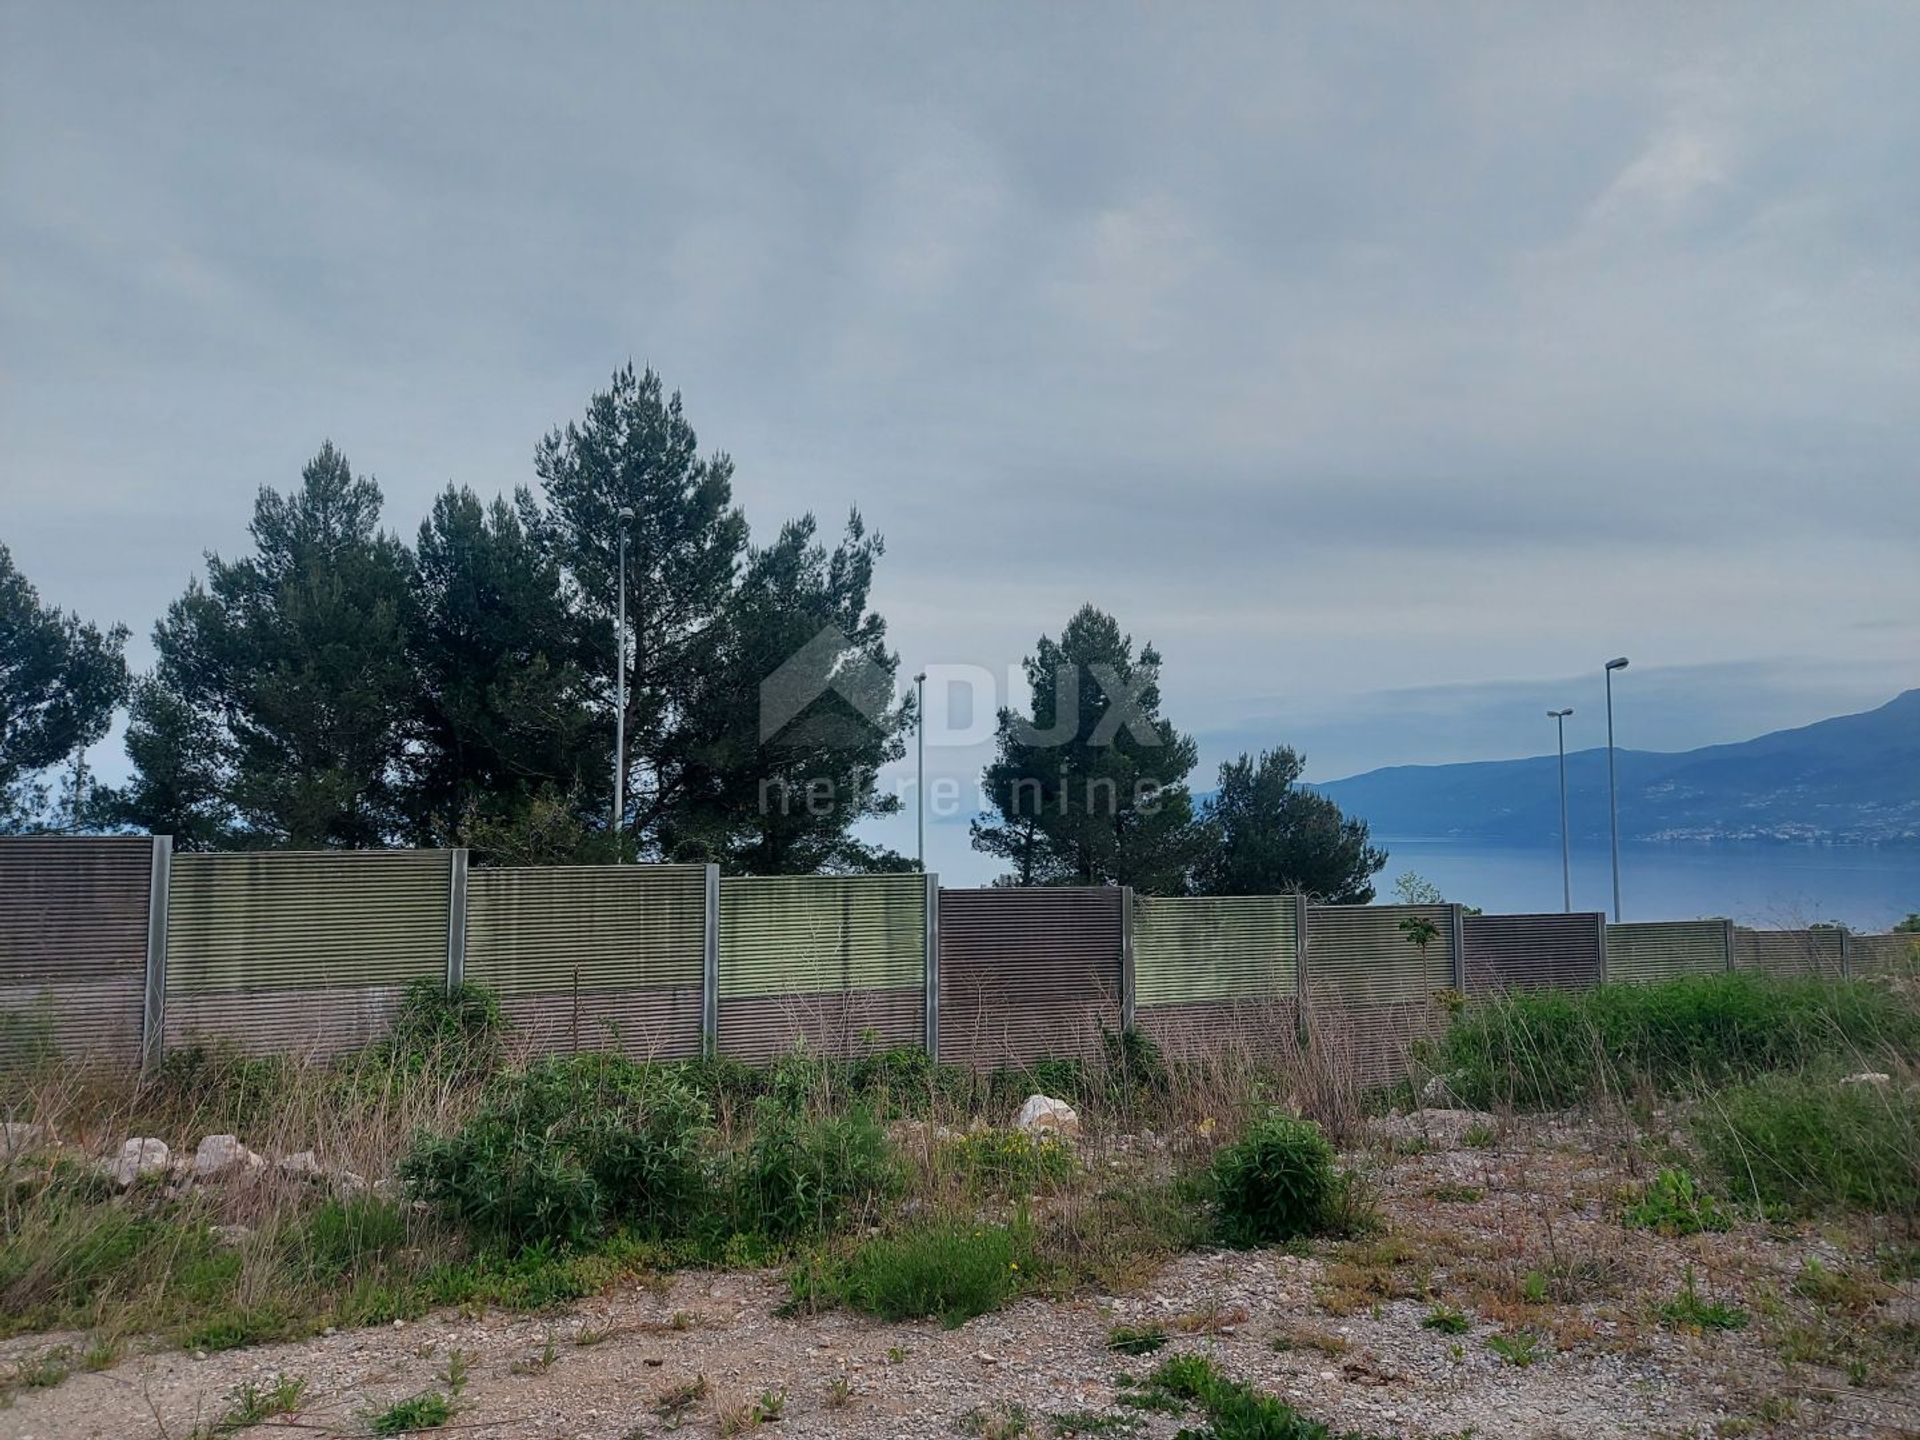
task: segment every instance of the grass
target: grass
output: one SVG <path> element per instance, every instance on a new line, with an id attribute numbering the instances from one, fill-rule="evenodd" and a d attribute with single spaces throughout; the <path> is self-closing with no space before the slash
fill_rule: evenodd
<path id="1" fill-rule="evenodd" d="M 805 1310 L 836 1302 L 887 1321 L 934 1318 L 950 1328 L 1000 1308 L 1022 1288 L 1021 1257 L 1030 1255 L 1030 1227 L 941 1220 L 923 1223 L 865 1242 L 844 1259 L 817 1258 L 795 1267 L 789 1278 L 794 1306 Z"/>
<path id="2" fill-rule="evenodd" d="M 1663 1322 L 1674 1328 L 1697 1332 L 1712 1331 L 1736 1331 L 1746 1328 L 1750 1318 L 1746 1311 L 1722 1301 L 1707 1301 L 1698 1292 L 1693 1266 L 1686 1267 L 1682 1289 L 1659 1310 Z"/>
<path id="3" fill-rule="evenodd" d="M 1467 1333 L 1471 1328 L 1471 1321 L 1463 1312 L 1453 1307 L 1436 1304 L 1421 1321 L 1422 1328 L 1449 1335 L 1459 1335 Z"/>
<path id="4" fill-rule="evenodd" d="M 1198 1410 L 1205 1420 L 1205 1429 L 1181 1431 L 1195 1440 L 1371 1440 L 1360 1432 L 1341 1432 L 1338 1436 L 1330 1427 L 1248 1384 L 1231 1379 L 1207 1356 L 1188 1354 L 1174 1357 L 1163 1363 L 1146 1382 L 1144 1393 L 1168 1401 L 1176 1409 Z"/>
<path id="5" fill-rule="evenodd" d="M 1774 1075 L 1720 1092 L 1705 1103 L 1696 1128 L 1707 1156 L 1737 1194 L 1802 1213 L 1833 1209 L 1853 1209 L 1911 1218 L 1920 1215 L 1920 1089 L 1905 1081 L 1885 1085 L 1845 1084 L 1814 1075 Z"/>
<path id="6" fill-rule="evenodd" d="M 1650 1230 L 1668 1236 L 1692 1235 L 1704 1232 L 1723 1232 L 1732 1228 L 1732 1221 L 1712 1195 L 1705 1191 L 1691 1175 L 1677 1167 L 1660 1170 L 1650 1183 L 1622 1206 L 1620 1219 L 1626 1228 Z"/>
<path id="7" fill-rule="evenodd" d="M 1894 995 L 1875 985 L 1730 974 L 1679 979 L 1655 985 L 1613 984 L 1582 991 L 1519 991 L 1472 1005 L 1455 1019 L 1433 1058 L 1460 1100 L 1481 1108 L 1553 1109 L 1646 1088 L 1665 1093 L 1697 1093 L 1769 1072 L 1795 1070 L 1820 1062 L 1846 1062 L 1858 1069 L 1868 1060 L 1913 1053 L 1920 1040 L 1920 1015 Z"/>
<path id="8" fill-rule="evenodd" d="M 405 1399 L 370 1417 L 368 1423 L 373 1435 L 386 1437 L 399 1436 L 443 1427 L 451 1421 L 455 1413 L 453 1401 L 439 1391 L 427 1391 Z"/>
<path id="9" fill-rule="evenodd" d="M 1485 1346 L 1507 1364 L 1521 1368 L 1530 1367 L 1543 1357 L 1541 1336 L 1535 1331 L 1522 1329 L 1500 1333 L 1488 1338 Z"/>
<path id="10" fill-rule="evenodd" d="M 1114 1352 L 1134 1357 L 1142 1357 L 1157 1352 L 1168 1343 L 1169 1336 L 1166 1327 L 1156 1324 L 1137 1327 L 1119 1326 L 1110 1329 L 1107 1340 L 1107 1347 Z"/>

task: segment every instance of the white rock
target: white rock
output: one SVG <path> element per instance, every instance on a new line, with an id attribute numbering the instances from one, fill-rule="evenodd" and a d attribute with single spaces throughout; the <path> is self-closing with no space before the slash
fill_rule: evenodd
<path id="1" fill-rule="evenodd" d="M 1052 1132 L 1067 1136 L 1077 1135 L 1080 1131 L 1080 1121 L 1076 1111 L 1064 1102 L 1044 1095 L 1035 1094 L 1028 1097 L 1013 1121 L 1014 1128 L 1029 1134 Z"/>
<path id="2" fill-rule="evenodd" d="M 44 1126 L 34 1123 L 8 1121 L 0 1125 L 0 1160 L 9 1159 L 39 1148 L 46 1143 L 46 1132 Z"/>
<path id="3" fill-rule="evenodd" d="M 280 1172 L 287 1175 L 305 1178 L 316 1178 L 323 1175 L 324 1171 L 313 1151 L 307 1150 L 281 1157 L 276 1163 Z"/>
<path id="4" fill-rule="evenodd" d="M 258 1172 L 265 1163 L 262 1157 L 249 1150 L 231 1134 L 205 1136 L 200 1142 L 193 1160 L 193 1177 L 199 1181 L 215 1180 L 236 1173 L 250 1175 Z"/>
<path id="5" fill-rule="evenodd" d="M 1860 1072 L 1844 1077 L 1840 1083 L 1849 1085 L 1856 1084 L 1885 1085 L 1890 1083 L 1890 1075 L 1883 1072 Z"/>
<path id="6" fill-rule="evenodd" d="M 101 1163 L 101 1171 L 121 1188 L 127 1188 L 143 1176 L 167 1170 L 171 1150 L 164 1142 L 156 1138 L 129 1138 L 123 1145 L 118 1155 Z"/>
<path id="7" fill-rule="evenodd" d="M 344 1170 L 334 1173 L 332 1179 L 333 1188 L 337 1198 L 344 1200 L 355 1198 L 367 1190 L 367 1183 L 364 1178 L 354 1172 Z"/>
<path id="8" fill-rule="evenodd" d="M 237 1224 L 216 1225 L 210 1226 L 210 1231 L 219 1243 L 226 1245 L 238 1245 L 250 1237 L 254 1231 L 246 1225 Z"/>

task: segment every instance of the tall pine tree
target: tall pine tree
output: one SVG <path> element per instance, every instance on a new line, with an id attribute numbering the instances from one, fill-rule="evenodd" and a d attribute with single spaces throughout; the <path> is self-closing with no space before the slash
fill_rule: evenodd
<path id="1" fill-rule="evenodd" d="M 1330 904 L 1368 904 L 1374 897 L 1373 876 L 1386 864 L 1386 852 L 1371 845 L 1366 821 L 1345 817 L 1333 800 L 1299 787 L 1305 758 L 1282 746 L 1253 758 L 1245 754 L 1220 766 L 1218 787 L 1203 816 L 1206 844 L 1195 870 L 1195 890 L 1206 895 L 1278 894 L 1298 891 Z"/>
<path id="2" fill-rule="evenodd" d="M 256 553 L 235 562 L 208 555 L 206 583 L 193 582 L 155 629 L 156 671 L 136 691 L 128 742 L 137 772 L 116 805 L 119 818 L 173 835 L 185 845 L 264 845 L 360 848 L 389 843 L 399 830 L 398 771 L 413 685 L 405 644 L 410 560 L 403 544 L 379 530 L 381 492 L 371 477 L 354 477 L 346 457 L 328 442 L 303 471 L 301 486 L 289 495 L 261 489 L 250 528 Z"/>
<path id="3" fill-rule="evenodd" d="M 499 497 L 486 506 L 469 490 L 449 486 L 420 527 L 414 558 L 408 652 L 416 682 L 409 723 L 404 806 L 412 841 L 424 845 L 457 844 L 527 823 L 550 829 L 556 806 L 586 827 L 603 822 L 610 785 L 611 735 L 596 707 L 602 688 L 593 631 L 567 602 L 559 566 L 534 540 L 511 505 Z M 538 818 L 531 814 L 536 796 L 543 801 Z"/>

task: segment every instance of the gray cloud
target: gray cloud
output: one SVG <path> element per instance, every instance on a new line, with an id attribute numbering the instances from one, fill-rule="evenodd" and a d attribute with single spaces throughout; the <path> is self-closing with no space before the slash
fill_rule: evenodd
<path id="1" fill-rule="evenodd" d="M 629 355 L 681 386 L 704 440 L 736 455 L 741 497 L 764 534 L 791 512 L 861 506 L 890 542 L 878 597 L 907 660 L 1007 665 L 1087 598 L 1166 650 L 1168 707 L 1186 728 L 1248 743 L 1301 737 L 1341 769 L 1482 747 L 1487 717 L 1383 705 L 1382 694 L 1572 670 L 1621 649 L 1688 681 L 1671 714 L 1740 717 L 1845 707 L 1915 682 L 1920 377 L 1919 16 L 1901 5 L 1610 7 L 498 7 L 5 6 L 0 7 L 0 532 L 50 599 L 145 629 L 210 548 L 238 548 L 254 488 L 289 483 L 324 436 L 381 479 L 403 533 L 449 478 L 489 491 L 528 481 L 533 443 Z M 1833 704 L 1810 698 L 1793 656 L 1820 656 Z M 1739 706 L 1713 698 L 1742 665 Z"/>

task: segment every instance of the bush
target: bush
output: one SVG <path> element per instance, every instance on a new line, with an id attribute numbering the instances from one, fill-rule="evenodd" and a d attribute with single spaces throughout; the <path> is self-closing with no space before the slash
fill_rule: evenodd
<path id="1" fill-rule="evenodd" d="M 377 1057 L 398 1068 L 410 1071 L 439 1068 L 471 1073 L 491 1067 L 498 1061 L 507 1026 L 497 998 L 486 986 L 464 983 L 449 990 L 441 980 L 422 977 L 409 982 L 386 1039 L 376 1047 Z"/>
<path id="2" fill-rule="evenodd" d="M 758 1102 L 752 1135 L 736 1162 L 734 1185 L 736 1225 L 742 1230 L 781 1239 L 839 1228 L 855 1214 L 898 1192 L 905 1176 L 884 1131 L 869 1109 L 859 1104 L 839 1114 L 808 1115 L 799 1097 L 775 1095 Z"/>
<path id="3" fill-rule="evenodd" d="M 1696 1127 L 1705 1152 L 1736 1192 L 1802 1211 L 1842 1207 L 1907 1216 L 1920 1212 L 1920 1095 L 1910 1088 L 1864 1084 L 1845 1085 L 1808 1076 L 1773 1076 L 1721 1092 L 1703 1110 Z"/>
<path id="4" fill-rule="evenodd" d="M 1524 1109 L 1556 1108 L 1643 1083 L 1665 1092 L 1698 1090 L 1836 1057 L 1857 1058 L 1894 1050 L 1910 1053 L 1920 1039 L 1920 1017 L 1883 989 L 1863 984 L 1728 974 L 1685 978 L 1654 985 L 1608 985 L 1585 991 L 1520 991 L 1472 1006 L 1452 1023 L 1436 1057 L 1450 1088 L 1463 1102 L 1480 1107 L 1502 1102 Z"/>
<path id="5" fill-rule="evenodd" d="M 1198 1406 L 1209 1422 L 1205 1432 L 1181 1431 L 1197 1440 L 1370 1440 L 1359 1432 L 1343 1432 L 1338 1436 L 1326 1425 L 1303 1414 L 1276 1397 L 1225 1376 L 1208 1356 L 1184 1353 L 1162 1363 L 1146 1383 L 1147 1397 L 1164 1397 L 1178 1406 Z"/>
<path id="6" fill-rule="evenodd" d="M 607 1054 L 544 1059 L 522 1071 L 508 1072 L 493 1081 L 474 1116 L 456 1135 L 418 1139 L 401 1166 L 401 1176 L 413 1193 L 478 1233 L 517 1245 L 548 1241 L 586 1244 L 624 1225 L 644 1234 L 673 1234 L 706 1209 L 712 1134 L 706 1103 L 675 1075 Z"/>
<path id="7" fill-rule="evenodd" d="M 1028 1250 L 1024 1228 L 936 1221 L 866 1242 L 847 1261 L 798 1267 L 791 1279 L 795 1302 L 804 1306 L 832 1300 L 888 1321 L 938 1317 L 949 1329 L 1006 1305 L 1022 1284 L 1021 1266 Z"/>
<path id="8" fill-rule="evenodd" d="M 1212 1179 L 1224 1237 L 1233 1244 L 1254 1245 L 1278 1243 L 1326 1230 L 1335 1224 L 1346 1183 L 1336 1171 L 1334 1149 L 1316 1123 L 1275 1111 L 1264 1116 L 1237 1142 L 1222 1148 L 1214 1158 Z"/>

